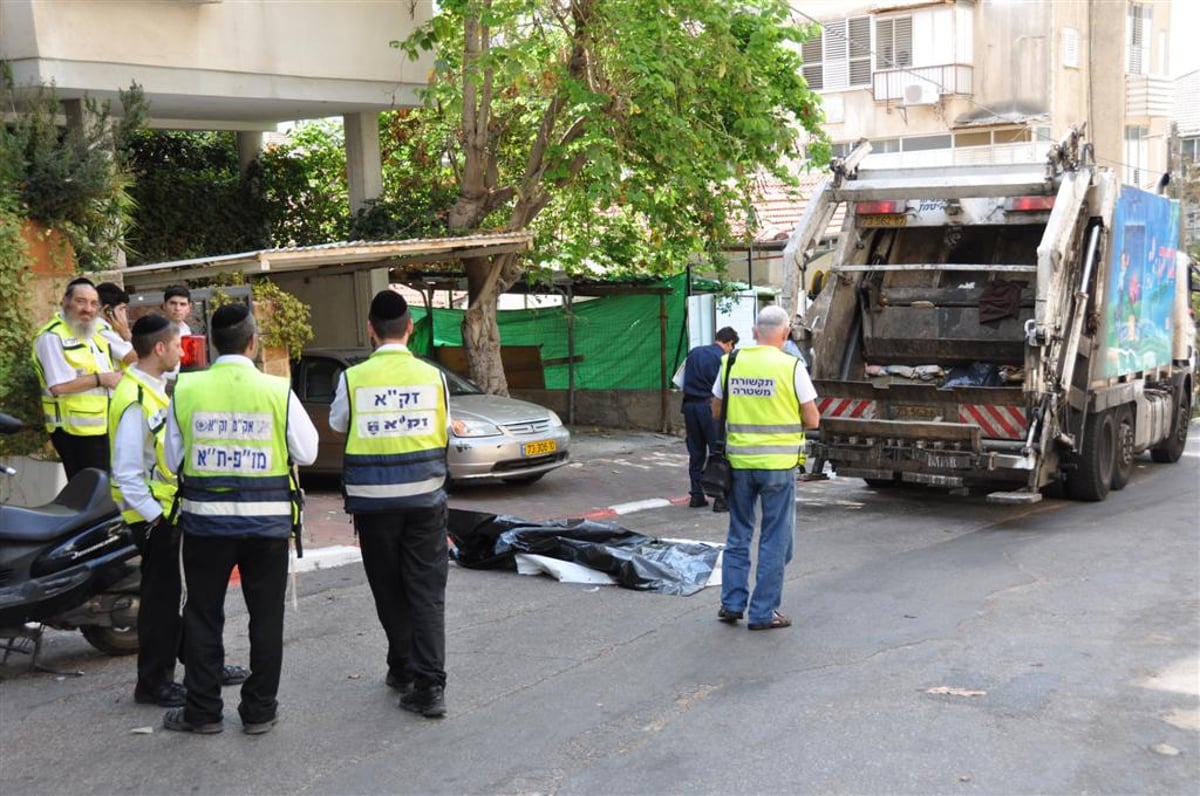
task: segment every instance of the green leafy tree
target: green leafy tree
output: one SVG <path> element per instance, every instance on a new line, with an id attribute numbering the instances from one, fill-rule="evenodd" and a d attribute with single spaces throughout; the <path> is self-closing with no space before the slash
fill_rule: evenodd
<path id="1" fill-rule="evenodd" d="M 464 260 L 471 301 L 462 333 L 473 377 L 491 393 L 506 393 L 495 314 L 498 297 L 532 265 L 671 273 L 698 255 L 718 261 L 720 246 L 730 240 L 732 222 L 748 208 L 755 176 L 763 169 L 791 182 L 788 164 L 799 157 L 807 140 L 809 160 L 819 164 L 828 159 L 818 99 L 801 78 L 798 46 L 813 30 L 793 23 L 787 0 L 444 0 L 433 18 L 405 41 L 392 43 L 414 57 L 421 51 L 435 52 L 436 71 L 420 114 L 428 135 L 440 137 L 440 157 L 453 176 L 457 197 L 445 215 L 451 232 L 531 230 L 536 240 L 530 262 L 514 254 Z"/>
<path id="2" fill-rule="evenodd" d="M 128 166 L 128 141 L 145 122 L 148 110 L 142 90 L 135 84 L 118 95 L 124 113 L 114 119 L 110 103 L 87 98 L 83 103 L 83 124 L 64 129 L 59 123 L 60 106 L 53 87 L 39 86 L 18 90 L 4 64 L 2 108 L 12 119 L 0 127 L 0 180 L 15 187 L 20 213 L 64 233 L 73 245 L 81 270 L 100 270 L 113 267 L 115 253 L 123 247 L 135 206 L 129 191 L 133 178 Z"/>
<path id="3" fill-rule="evenodd" d="M 129 237 L 138 262 L 154 262 L 254 250 L 270 246 L 266 204 L 261 195 L 261 168 L 255 166 L 245 177 L 241 174 L 235 133 L 227 132 L 142 131 L 130 141 L 130 164 L 136 180 L 131 192 L 137 204 L 134 227 Z"/>
<path id="4" fill-rule="evenodd" d="M 290 134 L 288 143 L 270 148 L 260 156 L 262 191 L 273 246 L 277 247 L 314 245 L 347 239 L 350 220 L 344 137 L 340 123 L 330 120 L 321 120 L 298 125 Z"/>

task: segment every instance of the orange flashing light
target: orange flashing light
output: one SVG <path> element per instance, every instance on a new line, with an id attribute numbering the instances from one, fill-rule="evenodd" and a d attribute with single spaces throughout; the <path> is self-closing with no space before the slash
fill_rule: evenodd
<path id="1" fill-rule="evenodd" d="M 855 208 L 856 215 L 885 215 L 902 214 L 906 212 L 907 206 L 907 202 L 903 200 L 881 200 L 877 201 L 866 201 L 856 203 Z"/>
<path id="2" fill-rule="evenodd" d="M 1007 200 L 1006 205 L 1006 210 L 1017 212 L 1039 212 L 1048 211 L 1053 208 L 1055 200 L 1055 196 L 1024 196 L 1022 197 L 1014 197 Z"/>

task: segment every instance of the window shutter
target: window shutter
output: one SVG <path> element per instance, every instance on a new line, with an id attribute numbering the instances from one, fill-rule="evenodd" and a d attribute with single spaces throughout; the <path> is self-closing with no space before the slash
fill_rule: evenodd
<path id="1" fill-rule="evenodd" d="M 846 60 L 848 51 L 845 20 L 827 24 L 824 36 L 824 87 L 828 89 L 843 88 L 849 86 Z"/>
<path id="2" fill-rule="evenodd" d="M 869 85 L 871 81 L 871 32 L 870 17 L 859 17 L 848 20 L 848 52 L 849 86 Z"/>
<path id="3" fill-rule="evenodd" d="M 907 16 L 894 19 L 894 41 L 895 53 L 894 62 L 901 67 L 909 67 L 913 65 L 912 17 Z"/>

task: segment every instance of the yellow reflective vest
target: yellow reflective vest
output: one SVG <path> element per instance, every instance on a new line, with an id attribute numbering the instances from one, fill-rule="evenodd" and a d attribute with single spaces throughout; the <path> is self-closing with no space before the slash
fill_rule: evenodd
<path id="1" fill-rule="evenodd" d="M 146 479 L 150 493 L 159 503 L 165 515 L 169 515 L 177 489 L 177 479 L 165 460 L 164 441 L 169 401 L 165 393 L 160 391 L 152 384 L 142 380 L 138 371 L 130 369 L 114 391 L 109 411 L 109 427 L 115 432 L 122 416 L 131 405 L 138 404 L 147 425 L 154 438 L 155 464 Z M 129 523 L 146 521 L 136 510 L 127 505 L 115 479 L 111 479 L 112 497 L 122 510 L 122 517 Z"/>
<path id="2" fill-rule="evenodd" d="M 42 364 L 34 350 L 32 358 L 41 389 L 41 400 L 46 431 L 51 433 L 58 429 L 77 436 L 101 436 L 107 433 L 107 419 L 109 400 L 108 389 L 102 386 L 90 388 L 84 391 L 56 396 L 51 395 Z M 108 342 L 97 332 L 91 341 L 79 340 L 59 312 L 37 332 L 36 338 L 44 334 L 53 334 L 60 339 L 65 360 L 78 376 L 102 373 L 97 362 L 97 355 L 111 363 L 111 354 Z"/>
<path id="3" fill-rule="evenodd" d="M 173 398 L 173 412 L 184 443 L 185 457 L 178 471 L 178 522 L 185 535 L 287 538 L 299 510 L 286 437 L 290 384 L 284 379 L 263 374 L 247 362 L 219 361 L 206 371 L 180 374 Z"/>
<path id="4" fill-rule="evenodd" d="M 343 485 L 348 513 L 375 513 L 409 508 L 430 507 L 445 501 L 448 401 L 441 372 L 404 349 L 381 349 L 365 361 L 344 371 L 350 414 L 344 456 Z"/>
<path id="5" fill-rule="evenodd" d="M 733 469 L 786 470 L 804 462 L 803 449 L 805 438 L 798 397 L 794 385 L 795 368 L 799 366 L 799 360 L 772 346 L 753 346 L 740 349 L 734 365 L 729 371 L 728 387 L 724 399 L 726 403 L 726 453 Z M 722 377 L 728 367 L 728 354 L 722 360 Z"/>

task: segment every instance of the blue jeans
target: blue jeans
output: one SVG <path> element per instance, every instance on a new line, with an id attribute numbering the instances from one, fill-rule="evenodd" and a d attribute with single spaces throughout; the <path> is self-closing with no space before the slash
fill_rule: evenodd
<path id="1" fill-rule="evenodd" d="M 747 620 L 751 623 L 770 622 L 781 601 L 785 565 L 791 560 L 794 547 L 796 469 L 785 470 L 732 470 L 733 481 L 729 499 L 729 526 L 726 545 L 723 555 L 721 604 L 728 610 L 738 613 L 748 609 Z M 756 521 L 756 505 L 760 501 L 762 508 L 762 521 L 758 547 L 756 578 L 753 596 L 749 593 L 750 549 Z"/>

